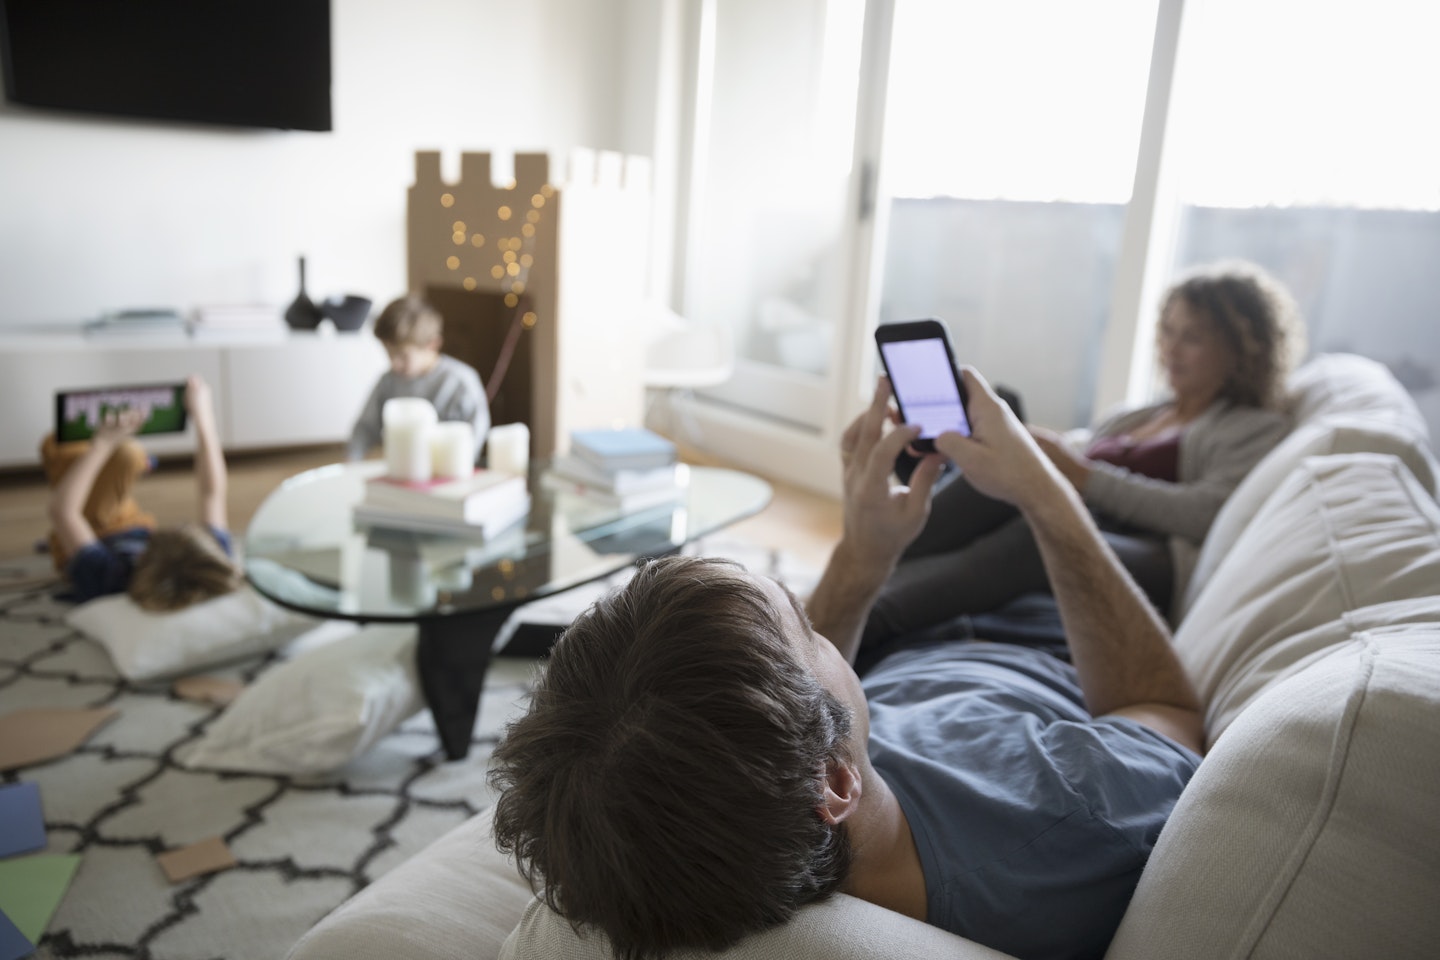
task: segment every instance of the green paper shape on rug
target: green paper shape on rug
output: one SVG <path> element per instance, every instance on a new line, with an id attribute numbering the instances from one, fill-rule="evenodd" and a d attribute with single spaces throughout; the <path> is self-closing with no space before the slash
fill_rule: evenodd
<path id="1" fill-rule="evenodd" d="M 46 854 L 0 860 L 0 908 L 29 941 L 38 943 L 70 885 L 81 858 L 79 854 L 50 855 Z"/>

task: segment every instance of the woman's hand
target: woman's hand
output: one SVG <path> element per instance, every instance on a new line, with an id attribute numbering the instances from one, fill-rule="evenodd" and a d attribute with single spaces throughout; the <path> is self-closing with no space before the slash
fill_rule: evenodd
<path id="1" fill-rule="evenodd" d="M 1030 433 L 1040 448 L 1078 492 L 1083 492 L 1092 469 L 1090 461 L 1072 450 L 1066 445 L 1061 434 L 1043 427 L 1028 426 Z"/>

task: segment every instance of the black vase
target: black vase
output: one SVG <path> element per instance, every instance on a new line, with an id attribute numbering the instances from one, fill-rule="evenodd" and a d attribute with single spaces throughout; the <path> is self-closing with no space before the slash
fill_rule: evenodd
<path id="1" fill-rule="evenodd" d="M 285 312 L 284 319 L 291 328 L 299 330 L 315 330 L 323 316 L 321 311 L 310 299 L 306 291 L 305 266 L 305 259 L 302 255 L 298 260 L 300 289 L 298 295 Z"/>

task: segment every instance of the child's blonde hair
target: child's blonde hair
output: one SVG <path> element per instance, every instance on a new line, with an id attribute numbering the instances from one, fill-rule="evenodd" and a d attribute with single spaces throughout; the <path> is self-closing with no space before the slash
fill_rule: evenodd
<path id="1" fill-rule="evenodd" d="M 442 315 L 415 293 L 394 300 L 387 305 L 376 320 L 374 326 L 375 336 L 386 346 L 404 346 L 429 347 L 434 345 L 440 340 L 443 330 L 443 320 Z"/>
<path id="2" fill-rule="evenodd" d="M 243 582 L 240 572 L 209 530 L 196 524 L 186 524 L 177 528 L 161 529 L 153 532 L 148 546 L 136 561 L 128 589 L 129 596 L 142 609 L 157 612 L 175 611 L 235 591 Z"/>

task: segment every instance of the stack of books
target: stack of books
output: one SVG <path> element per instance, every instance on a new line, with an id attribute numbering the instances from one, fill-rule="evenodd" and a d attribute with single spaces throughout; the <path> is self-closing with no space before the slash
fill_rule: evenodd
<path id="1" fill-rule="evenodd" d="M 556 458 L 542 481 L 550 488 L 584 496 L 600 504 L 622 512 L 631 512 L 678 501 L 684 496 L 686 469 L 677 462 L 674 444 L 646 429 L 573 431 L 571 437 L 571 454 Z"/>
<path id="2" fill-rule="evenodd" d="M 528 515 L 531 502 L 524 477 L 478 469 L 470 478 L 413 483 L 382 476 L 367 480 L 363 500 L 354 510 L 356 523 L 364 526 L 407 530 L 478 539 L 490 539 L 516 525 Z"/>
<path id="3" fill-rule="evenodd" d="M 168 308 L 124 310 L 102 314 L 98 319 L 85 324 L 84 331 L 86 336 L 110 337 L 184 335 L 188 331 L 185 322 L 179 311 Z"/>
<path id="4" fill-rule="evenodd" d="M 195 308 L 191 330 L 192 336 L 197 339 L 214 340 L 258 339 L 283 339 L 286 329 L 279 307 L 264 305 L 211 305 Z"/>

